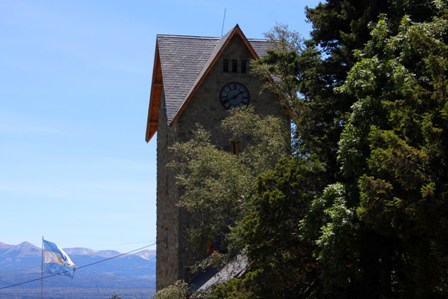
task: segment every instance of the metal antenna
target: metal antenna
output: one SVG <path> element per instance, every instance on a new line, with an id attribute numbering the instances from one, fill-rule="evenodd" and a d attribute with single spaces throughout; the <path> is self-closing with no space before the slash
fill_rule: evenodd
<path id="1" fill-rule="evenodd" d="M 226 9 L 224 9 L 224 14 L 223 18 L 222 27 L 221 38 L 223 35 L 224 28 L 226 13 Z"/>

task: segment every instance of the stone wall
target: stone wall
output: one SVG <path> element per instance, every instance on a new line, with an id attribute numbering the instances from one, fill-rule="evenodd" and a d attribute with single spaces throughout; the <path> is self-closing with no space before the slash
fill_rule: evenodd
<path id="1" fill-rule="evenodd" d="M 165 109 L 165 100 L 162 92 L 162 98 L 160 103 L 158 128 L 157 137 L 157 257 L 156 264 L 157 290 L 161 289 L 176 281 L 179 276 L 178 269 L 178 223 L 177 192 L 175 185 L 175 180 L 173 171 L 166 166 L 172 159 L 168 149 L 169 146 L 174 143 L 174 132 L 168 127 Z"/>

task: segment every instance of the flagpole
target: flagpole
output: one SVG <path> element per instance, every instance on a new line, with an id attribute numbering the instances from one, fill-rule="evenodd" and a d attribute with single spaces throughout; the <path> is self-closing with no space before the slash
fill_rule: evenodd
<path id="1" fill-rule="evenodd" d="M 42 250 L 41 267 L 41 299 L 43 299 L 43 273 L 44 257 L 44 236 L 42 236 Z"/>

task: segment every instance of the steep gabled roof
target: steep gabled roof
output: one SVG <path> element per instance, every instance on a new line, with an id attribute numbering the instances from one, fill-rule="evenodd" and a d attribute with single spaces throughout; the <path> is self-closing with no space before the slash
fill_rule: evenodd
<path id="1" fill-rule="evenodd" d="M 216 62 L 220 55 L 235 35 L 239 35 L 254 59 L 264 55 L 269 47 L 270 43 L 265 40 L 248 40 L 244 35 L 238 25 L 237 25 L 222 38 L 189 36 L 163 35 L 157 35 L 154 65 L 146 134 L 146 142 L 150 140 L 157 130 L 159 106 L 161 94 L 164 93 L 166 105 L 166 114 L 168 124 L 172 124 L 180 115 L 200 86 Z"/>

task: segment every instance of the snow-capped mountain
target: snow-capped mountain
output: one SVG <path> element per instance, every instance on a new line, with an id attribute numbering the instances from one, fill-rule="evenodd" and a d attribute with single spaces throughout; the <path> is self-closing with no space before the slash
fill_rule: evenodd
<path id="1" fill-rule="evenodd" d="M 102 250 L 98 251 L 86 248 L 69 248 L 64 249 L 79 269 L 75 273 L 75 277 L 71 279 L 65 276 L 55 276 L 45 280 L 45 289 L 52 288 L 101 289 L 109 290 L 132 289 L 147 289 L 148 293 L 153 291 L 155 287 L 155 251 L 151 250 L 144 250 L 133 254 L 123 255 L 120 252 L 112 250 Z M 17 245 L 11 245 L 0 242 L 0 288 L 11 285 L 39 278 L 41 274 L 42 249 L 28 242 L 24 242 Z M 20 288 L 38 288 L 41 282 L 37 281 L 20 286 Z M 1 291 L 0 289 L 0 298 L 3 298 Z"/>

